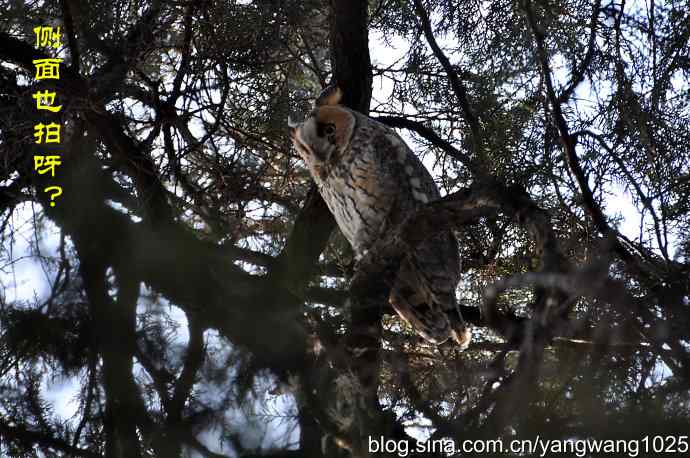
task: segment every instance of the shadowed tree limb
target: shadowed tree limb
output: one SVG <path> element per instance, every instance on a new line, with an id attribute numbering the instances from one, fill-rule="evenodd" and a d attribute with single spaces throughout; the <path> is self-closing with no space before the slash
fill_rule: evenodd
<path id="1" fill-rule="evenodd" d="M 598 230 L 605 236 L 612 236 L 614 240 L 614 247 L 616 251 L 626 263 L 638 270 L 642 269 L 637 260 L 618 240 L 608 224 L 606 217 L 596 201 L 588 183 L 587 178 L 580 164 L 576 150 L 576 138 L 570 135 L 569 128 L 561 107 L 561 103 L 555 92 L 546 46 L 546 36 L 544 30 L 537 24 L 535 15 L 530 0 L 524 0 L 524 7 L 530 28 L 535 38 L 537 59 L 544 79 L 546 94 L 551 106 L 551 113 L 555 124 L 558 130 L 565 153 L 566 160 L 576 180 L 583 199 L 584 206 Z"/>
<path id="2" fill-rule="evenodd" d="M 99 454 L 72 446 L 65 441 L 51 436 L 43 432 L 33 431 L 26 427 L 18 425 L 10 425 L 0 419 L 0 434 L 7 442 L 14 441 L 31 445 L 36 444 L 41 447 L 55 450 L 67 454 L 69 456 L 83 458 L 104 458 Z"/>
<path id="3" fill-rule="evenodd" d="M 472 107 L 466 87 L 459 77 L 448 58 L 438 44 L 433 32 L 431 22 L 421 0 L 413 0 L 416 13 L 421 23 L 421 27 L 426 39 L 434 54 L 446 73 L 463 113 L 463 117 L 467 122 L 472 133 L 472 138 L 473 148 L 477 153 L 480 149 L 479 146 L 481 142 L 482 135 L 479 120 Z"/>
<path id="4" fill-rule="evenodd" d="M 558 97 L 557 102 L 560 104 L 567 103 L 570 98 L 580 83 L 584 82 L 585 75 L 592 62 L 597 44 L 596 41 L 598 26 L 599 24 L 598 17 L 601 12 L 601 0 L 596 0 L 592 8 L 592 12 L 589 26 L 590 28 L 590 33 L 587 47 L 587 51 L 578 68 L 576 68 L 571 76 L 571 81 Z"/>
<path id="5" fill-rule="evenodd" d="M 108 293 L 109 288 L 106 278 L 107 266 L 99 255 L 77 238 L 75 244 L 80 254 L 80 272 L 84 280 L 85 289 L 89 302 L 90 313 L 95 327 L 94 333 L 97 337 L 99 351 L 103 360 L 103 382 L 106 399 L 104 425 L 106 436 L 106 458 L 132 458 L 141 456 L 137 425 L 147 434 L 152 434 L 152 424 L 140 395 L 132 373 L 133 367 L 132 359 L 135 353 L 136 302 L 138 298 L 138 282 L 128 277 L 123 278 L 118 275 L 118 300 L 113 302 Z"/>

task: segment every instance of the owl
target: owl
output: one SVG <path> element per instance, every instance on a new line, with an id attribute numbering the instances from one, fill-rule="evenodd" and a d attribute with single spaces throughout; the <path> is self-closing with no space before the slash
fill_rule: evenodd
<path id="1" fill-rule="evenodd" d="M 343 94 L 339 88 L 333 86 L 322 93 L 309 116 L 301 123 L 289 122 L 291 139 L 296 150 L 305 163 L 319 190 L 345 238 L 350 242 L 357 261 L 380 239 L 402 222 L 409 215 L 429 202 L 441 198 L 438 189 L 425 167 L 395 131 L 365 115 L 339 104 Z M 471 334 L 459 311 L 454 293 L 460 277 L 460 265 L 457 242 L 452 232 L 446 230 L 429 237 L 403 258 L 388 299 L 393 308 L 418 334 L 431 343 L 441 344 L 451 337 L 464 349 L 469 343 Z"/>

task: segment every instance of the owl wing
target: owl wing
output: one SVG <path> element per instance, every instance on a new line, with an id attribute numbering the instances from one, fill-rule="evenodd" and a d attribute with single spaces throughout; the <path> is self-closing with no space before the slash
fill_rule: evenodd
<path id="1" fill-rule="evenodd" d="M 455 291 L 459 278 L 459 266 L 457 246 L 451 238 L 453 234 L 438 234 L 426 240 L 404 259 L 388 300 L 398 314 L 414 328 L 425 339 L 436 344 L 443 343 L 450 336 L 465 334 L 464 325 L 456 307 Z"/>
<path id="2" fill-rule="evenodd" d="M 451 336 L 462 345 L 466 345 L 469 334 L 459 314 L 455 297 L 455 292 L 460 276 L 460 262 L 457 241 L 451 231 L 442 231 L 431 236 L 419 244 L 414 251 L 405 257 L 390 295 L 389 301 L 398 314 L 411 325 L 422 337 L 434 343 L 441 343 Z M 429 202 L 441 198 L 438 189 L 427 169 L 402 140 L 392 130 L 384 137 L 394 145 L 389 151 L 387 159 L 391 173 L 396 177 L 397 195 L 394 206 L 389 213 L 389 226 L 400 224 L 405 218 Z"/>
<path id="3" fill-rule="evenodd" d="M 440 195 L 431 175 L 402 139 L 392 130 L 358 113 L 358 144 L 354 145 L 353 162 L 348 168 L 352 176 L 352 183 L 361 192 L 360 207 L 367 230 L 361 231 L 354 244 L 355 252 L 360 254 L 389 230 L 398 226 L 410 215 L 430 201 L 439 199 Z M 457 241 L 449 230 L 428 237 L 402 260 L 399 272 L 390 293 L 389 302 L 401 318 L 406 321 L 425 339 L 436 344 L 443 343 L 448 337 L 467 334 L 456 306 L 455 289 L 459 280 L 460 270 Z"/>
<path id="4" fill-rule="evenodd" d="M 389 303 L 402 319 L 409 323 L 415 331 L 425 339 L 435 344 L 441 344 L 448 339 L 450 332 L 449 322 L 446 316 L 434 301 L 427 288 L 420 287 L 422 284 L 414 280 L 422 281 L 418 269 L 414 268 L 409 259 L 404 260 L 395 283 L 391 289 L 389 297 Z"/>

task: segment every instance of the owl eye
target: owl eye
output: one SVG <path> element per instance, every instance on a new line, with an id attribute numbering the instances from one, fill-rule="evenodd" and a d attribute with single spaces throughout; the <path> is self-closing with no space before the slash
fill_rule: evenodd
<path id="1" fill-rule="evenodd" d="M 335 125 L 331 124 L 329 124 L 325 126 L 324 131 L 327 136 L 334 135 L 336 131 Z"/>

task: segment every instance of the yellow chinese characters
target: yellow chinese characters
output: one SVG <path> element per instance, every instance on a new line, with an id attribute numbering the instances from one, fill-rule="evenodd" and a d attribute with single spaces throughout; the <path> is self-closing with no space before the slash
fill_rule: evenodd
<path id="1" fill-rule="evenodd" d="M 43 59 L 36 59 L 31 61 L 35 64 L 36 72 L 35 76 L 36 80 L 51 79 L 60 79 L 59 69 L 61 63 L 63 59 L 59 58 L 45 58 Z"/>
<path id="2" fill-rule="evenodd" d="M 55 113 L 61 111 L 62 105 L 54 106 L 56 94 L 57 93 L 46 90 L 42 92 L 38 91 L 31 96 L 36 100 L 36 108 L 39 110 L 47 110 Z"/>
<path id="3" fill-rule="evenodd" d="M 54 177 L 56 167 L 61 165 L 61 160 L 60 156 L 56 155 L 34 155 L 34 170 L 41 174 L 45 174 L 49 172 L 53 178 Z"/>
<path id="4" fill-rule="evenodd" d="M 38 26 L 33 29 L 36 35 L 36 47 L 44 47 L 48 46 L 58 49 L 61 45 L 61 32 L 60 27 L 54 28 L 50 26 Z"/>
<path id="5" fill-rule="evenodd" d="M 43 57 L 32 60 L 35 67 L 35 77 L 36 81 L 47 80 L 60 80 L 60 66 L 63 60 L 62 58 Z M 35 144 L 61 144 L 61 124 L 46 121 L 46 125 L 42 122 L 34 125 Z M 62 165 L 60 154 L 34 154 L 34 171 L 41 175 L 49 175 L 54 178 L 58 167 Z M 60 27 L 40 26 L 33 29 L 36 35 L 36 47 L 45 47 L 60 48 L 61 35 Z M 42 110 L 54 114 L 61 111 L 62 105 L 56 105 L 56 92 L 47 90 L 38 90 L 31 95 L 35 101 L 37 110 Z M 49 200 L 49 206 L 56 207 L 55 199 L 62 195 L 62 186 L 49 184 L 44 187 L 44 192 Z"/>
<path id="6" fill-rule="evenodd" d="M 50 143 L 61 143 L 61 138 L 60 134 L 61 132 L 61 125 L 54 123 L 50 123 L 46 125 L 42 123 L 40 123 L 34 126 L 34 137 L 36 137 L 35 144 Z M 45 139 L 43 138 L 45 133 Z"/>

